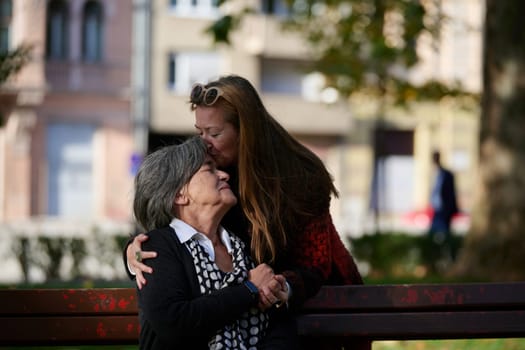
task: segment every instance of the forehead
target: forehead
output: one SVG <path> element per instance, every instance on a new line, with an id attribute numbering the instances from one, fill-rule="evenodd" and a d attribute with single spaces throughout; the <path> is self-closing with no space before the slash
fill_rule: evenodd
<path id="1" fill-rule="evenodd" d="M 207 155 L 202 165 L 203 166 L 215 166 L 216 164 L 215 160 L 209 155 Z"/>
<path id="2" fill-rule="evenodd" d="M 219 108 L 215 107 L 203 107 L 199 106 L 195 111 L 195 126 L 198 128 L 204 128 L 212 126 L 219 126 L 225 124 L 226 122 L 223 111 Z"/>

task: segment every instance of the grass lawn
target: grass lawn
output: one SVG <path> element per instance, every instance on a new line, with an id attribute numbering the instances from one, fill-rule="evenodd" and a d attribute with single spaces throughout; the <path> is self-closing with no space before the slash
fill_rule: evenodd
<path id="1" fill-rule="evenodd" d="M 525 339 L 508 338 L 506 339 L 483 339 L 439 340 L 417 341 L 379 341 L 373 342 L 372 350 L 525 350 Z"/>

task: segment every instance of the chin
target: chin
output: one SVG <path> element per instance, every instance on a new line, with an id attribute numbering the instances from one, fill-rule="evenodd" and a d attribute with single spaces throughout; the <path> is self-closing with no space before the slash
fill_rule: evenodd
<path id="1" fill-rule="evenodd" d="M 233 198 L 229 200 L 228 199 L 228 204 L 231 204 L 232 207 L 237 204 L 237 199 L 234 195 Z"/>

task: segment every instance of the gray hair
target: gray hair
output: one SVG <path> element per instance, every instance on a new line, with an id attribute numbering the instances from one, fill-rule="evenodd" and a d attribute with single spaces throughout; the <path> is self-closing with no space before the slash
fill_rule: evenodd
<path id="1" fill-rule="evenodd" d="M 207 155 L 207 147 L 199 137 L 192 137 L 181 144 L 163 147 L 145 157 L 135 178 L 134 187 L 135 192 L 133 204 L 134 215 L 138 223 L 147 231 L 167 226 L 175 216 L 174 209 L 174 201 L 177 194 L 191 179 L 198 170 L 204 163 Z"/>

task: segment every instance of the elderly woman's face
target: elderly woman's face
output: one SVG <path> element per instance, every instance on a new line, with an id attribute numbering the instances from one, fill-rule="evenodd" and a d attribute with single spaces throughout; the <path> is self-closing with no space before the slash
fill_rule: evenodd
<path id="1" fill-rule="evenodd" d="M 199 134 L 207 144 L 209 153 L 215 161 L 218 167 L 225 168 L 236 164 L 238 159 L 238 145 L 239 137 L 238 132 L 234 126 L 230 123 L 225 121 L 224 113 L 219 107 L 212 107 L 198 106 L 195 111 L 195 126 Z"/>
<path id="2" fill-rule="evenodd" d="M 205 162 L 193 176 L 183 191 L 189 200 L 191 204 L 195 205 L 199 208 L 214 207 L 219 207 L 227 210 L 236 204 L 237 200 L 228 183 L 229 175 L 225 172 L 217 169 L 216 164 L 211 157 L 207 157 Z"/>

